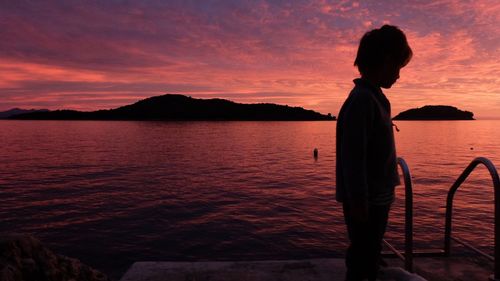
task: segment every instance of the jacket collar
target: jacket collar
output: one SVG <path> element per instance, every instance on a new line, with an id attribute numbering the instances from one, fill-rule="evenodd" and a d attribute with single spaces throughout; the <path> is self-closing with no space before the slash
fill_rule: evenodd
<path id="1" fill-rule="evenodd" d="M 352 81 L 356 84 L 354 85 L 356 85 L 365 87 L 370 89 L 374 92 L 376 93 L 383 94 L 383 93 L 380 87 L 377 87 L 375 86 L 367 80 L 363 78 L 357 78 Z"/>
<path id="2" fill-rule="evenodd" d="M 356 86 L 364 87 L 370 89 L 370 92 L 373 92 L 375 99 L 379 100 L 389 113 L 389 115 L 391 110 L 390 107 L 390 103 L 389 101 L 383 92 L 380 87 L 377 87 L 372 84 L 367 80 L 362 78 L 357 78 L 352 81 L 354 82 Z"/>

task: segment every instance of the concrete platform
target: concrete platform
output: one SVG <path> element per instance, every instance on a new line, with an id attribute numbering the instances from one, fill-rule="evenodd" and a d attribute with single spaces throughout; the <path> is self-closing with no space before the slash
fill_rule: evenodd
<path id="1" fill-rule="evenodd" d="M 345 270 L 344 259 L 309 259 L 307 260 L 288 260 L 266 261 L 235 261 L 219 262 L 135 262 L 120 280 L 122 281 L 209 281 L 294 281 L 340 281 L 344 280 Z M 422 277 L 408 273 L 401 268 L 386 268 L 381 275 L 380 280 L 403 281 L 426 281 Z"/>
<path id="2" fill-rule="evenodd" d="M 430 281 L 488 281 L 490 276 L 492 275 L 494 271 L 491 262 L 480 258 L 466 257 L 454 257 L 426 258 L 420 257 L 415 260 L 415 268 L 418 273 L 426 278 Z"/>

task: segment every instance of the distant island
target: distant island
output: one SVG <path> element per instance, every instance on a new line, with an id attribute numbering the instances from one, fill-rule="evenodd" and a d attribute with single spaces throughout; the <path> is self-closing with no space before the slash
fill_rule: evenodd
<path id="1" fill-rule="evenodd" d="M 198 99 L 183 95 L 175 94 L 165 94 L 167 95 L 156 96 L 144 99 L 132 104 L 109 110 L 102 110 L 87 112 L 72 110 L 39 111 L 19 114 L 10 117 L 10 119 L 33 120 L 211 120 L 244 121 L 248 120 L 261 121 L 301 121 L 324 120 L 335 120 L 335 117 L 330 114 L 324 115 L 317 112 L 299 107 L 293 107 L 268 103 L 248 104 L 236 103 L 228 100 L 220 99 Z"/>
<path id="2" fill-rule="evenodd" d="M 1 112 L 0 113 L 0 119 L 6 119 L 16 115 L 28 113 L 39 112 L 46 112 L 49 110 L 45 109 L 26 109 L 14 108 L 9 110 Z"/>
<path id="3" fill-rule="evenodd" d="M 452 106 L 436 105 L 428 105 L 423 107 L 407 110 L 400 113 L 392 119 L 397 120 L 474 120 L 473 113 L 468 111 L 464 111 Z"/>

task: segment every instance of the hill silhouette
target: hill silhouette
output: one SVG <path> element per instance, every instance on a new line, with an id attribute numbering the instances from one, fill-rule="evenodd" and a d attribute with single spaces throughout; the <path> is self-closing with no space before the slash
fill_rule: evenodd
<path id="1" fill-rule="evenodd" d="M 12 109 L 5 111 L 0 112 L 0 119 L 6 119 L 12 116 L 13 116 L 21 114 L 36 112 L 40 111 L 44 111 L 45 112 L 49 110 L 45 109 L 28 109 L 30 110 L 17 108 L 12 108 Z"/>
<path id="2" fill-rule="evenodd" d="M 436 105 L 427 105 L 420 108 L 410 109 L 402 112 L 393 118 L 395 120 L 474 120 L 472 112 L 467 111 L 463 111 L 457 108 L 452 106 Z"/>
<path id="3" fill-rule="evenodd" d="M 243 104 L 221 99 L 198 99 L 182 95 L 172 94 L 165 94 L 167 95 L 156 96 L 144 99 L 132 104 L 109 110 L 102 110 L 86 112 L 71 110 L 60 110 L 45 112 L 37 112 L 22 114 L 11 117 L 13 119 L 48 120 L 284 120 L 288 121 L 297 120 L 336 120 L 331 114 L 325 115 L 319 113 L 311 110 L 307 110 L 300 107 L 292 107 L 268 103 L 250 104 Z"/>

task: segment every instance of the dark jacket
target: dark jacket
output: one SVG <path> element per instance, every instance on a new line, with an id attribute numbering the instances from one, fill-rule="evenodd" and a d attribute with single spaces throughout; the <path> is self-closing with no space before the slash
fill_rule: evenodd
<path id="1" fill-rule="evenodd" d="M 390 204 L 394 199 L 394 187 L 400 184 L 397 168 L 395 144 L 391 118 L 390 104 L 380 88 L 372 86 L 368 81 L 361 79 L 354 79 L 355 86 L 344 103 L 338 115 L 336 135 L 336 200 L 342 202 L 347 199 L 366 199 L 369 203 L 377 205 Z"/>

